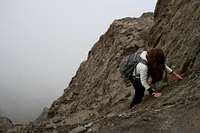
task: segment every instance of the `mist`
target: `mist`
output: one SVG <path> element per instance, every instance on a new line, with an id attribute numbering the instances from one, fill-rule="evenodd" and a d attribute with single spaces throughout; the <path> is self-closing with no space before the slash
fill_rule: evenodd
<path id="1" fill-rule="evenodd" d="M 119 0 L 86 0 L 82 1 L 74 0 L 0 0 L 0 7 L 0 80 L 0 112 L 10 118 L 13 122 L 22 123 L 33 121 L 41 112 L 44 107 L 50 107 L 51 103 L 63 94 L 63 90 L 67 87 L 71 79 L 75 74 L 81 62 L 86 60 L 88 51 L 89 51 L 98 39 L 108 28 L 111 23 L 116 19 L 127 17 L 139 17 L 144 12 L 150 11 L 153 12 L 156 4 L 156 0 Z"/>

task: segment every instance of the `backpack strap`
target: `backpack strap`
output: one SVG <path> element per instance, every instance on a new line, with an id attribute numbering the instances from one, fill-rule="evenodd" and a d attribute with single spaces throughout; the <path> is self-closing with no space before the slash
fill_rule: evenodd
<path id="1" fill-rule="evenodd" d="M 138 52 L 137 54 L 136 52 L 136 61 L 137 59 L 138 63 L 143 63 L 141 64 L 147 65 L 147 61 L 143 59 L 140 57 L 141 53 L 142 52 Z"/>
<path id="2" fill-rule="evenodd" d="M 139 61 L 138 62 L 137 64 L 142 63 L 142 64 L 147 65 L 147 61 L 143 59 L 140 57 L 141 53 L 137 53 L 136 58 L 138 59 L 135 59 Z M 135 67 L 135 76 L 133 76 L 134 79 L 138 79 L 136 78 L 140 76 L 136 74 L 137 69 L 136 71 L 137 67 L 137 65 Z"/>
<path id="3" fill-rule="evenodd" d="M 147 65 L 147 61 L 143 59 L 139 56 L 139 63 L 141 63 L 145 65 Z"/>

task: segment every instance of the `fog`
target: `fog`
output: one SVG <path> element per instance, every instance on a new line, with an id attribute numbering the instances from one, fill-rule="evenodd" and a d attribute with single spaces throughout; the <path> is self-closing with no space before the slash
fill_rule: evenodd
<path id="1" fill-rule="evenodd" d="M 0 110 L 14 122 L 21 123 L 32 121 L 39 115 L 45 106 L 49 107 L 53 101 L 63 94 L 63 90 L 65 89 L 78 68 L 80 63 L 87 58 L 87 53 L 102 34 L 106 31 L 113 20 L 125 17 L 139 17 L 143 12 L 154 11 L 156 0 L 83 0 L 12 0 L 1 0 L 0 3 L 0 83 Z"/>

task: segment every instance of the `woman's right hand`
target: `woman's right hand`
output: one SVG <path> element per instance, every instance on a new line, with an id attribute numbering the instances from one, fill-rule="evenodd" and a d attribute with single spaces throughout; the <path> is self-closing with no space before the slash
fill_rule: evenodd
<path id="1" fill-rule="evenodd" d="M 173 70 L 173 73 L 176 77 L 175 81 L 176 80 L 183 80 L 183 77 L 174 71 Z"/>
<path id="2" fill-rule="evenodd" d="M 156 98 L 160 97 L 162 94 L 161 92 L 155 92 L 151 94 Z"/>
<path id="3" fill-rule="evenodd" d="M 152 94 L 152 96 L 157 98 L 161 96 L 163 94 L 160 92 L 158 92 L 151 88 L 148 89 L 148 90 L 150 94 L 151 96 Z"/>

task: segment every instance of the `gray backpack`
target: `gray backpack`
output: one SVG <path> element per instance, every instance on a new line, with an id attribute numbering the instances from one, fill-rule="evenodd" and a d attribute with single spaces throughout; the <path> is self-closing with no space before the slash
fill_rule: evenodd
<path id="1" fill-rule="evenodd" d="M 121 75 L 121 78 L 126 81 L 130 80 L 130 79 L 134 78 L 133 76 L 133 72 L 137 65 L 137 64 L 141 62 L 142 63 L 146 65 L 147 65 L 147 62 L 143 59 L 140 57 L 141 52 L 136 52 L 136 53 L 129 55 L 123 59 L 122 60 L 119 67 Z"/>

